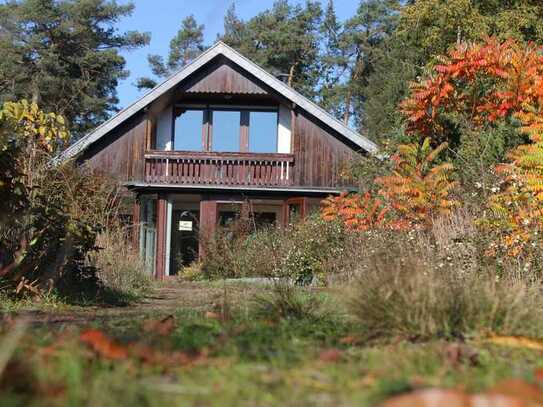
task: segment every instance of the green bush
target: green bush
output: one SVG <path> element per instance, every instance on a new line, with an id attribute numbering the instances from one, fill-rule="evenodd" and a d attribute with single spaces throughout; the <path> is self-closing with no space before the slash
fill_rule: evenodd
<path id="1" fill-rule="evenodd" d="M 206 255 L 202 265 L 205 275 L 210 278 L 230 278 L 254 276 L 289 279 L 300 285 L 317 282 L 326 283 L 329 276 L 342 273 L 356 264 L 358 252 L 356 248 L 359 237 L 356 233 L 347 231 L 340 223 L 324 222 L 315 215 L 303 221 L 281 228 L 270 227 L 248 235 L 234 236 L 222 229 L 206 244 Z"/>
<path id="2" fill-rule="evenodd" d="M 86 255 L 94 250 L 96 235 L 107 223 L 116 205 L 114 184 L 70 163 L 55 163 L 53 158 L 65 145 L 69 137 L 63 118 L 55 114 L 41 112 L 36 104 L 24 101 L 15 103 L 6 102 L 0 110 L 0 191 L 2 198 L 0 205 L 0 285 L 12 295 L 46 295 L 53 290 L 65 295 L 80 294 L 84 290 L 97 288 L 96 272 L 85 264 Z"/>
<path id="3" fill-rule="evenodd" d="M 310 320 L 316 322 L 329 319 L 333 319 L 332 307 L 329 299 L 325 294 L 313 292 L 305 288 L 286 283 L 278 282 L 274 284 L 272 289 L 267 292 L 256 297 L 256 311 L 258 315 L 275 320 L 288 319 Z"/>

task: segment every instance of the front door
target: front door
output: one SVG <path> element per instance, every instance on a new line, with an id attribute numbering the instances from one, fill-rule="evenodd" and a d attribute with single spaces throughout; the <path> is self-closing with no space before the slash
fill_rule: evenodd
<path id="1" fill-rule="evenodd" d="M 173 210 L 172 215 L 170 258 L 170 275 L 177 275 L 182 268 L 189 265 L 198 258 L 198 245 L 199 223 L 199 210 Z"/>

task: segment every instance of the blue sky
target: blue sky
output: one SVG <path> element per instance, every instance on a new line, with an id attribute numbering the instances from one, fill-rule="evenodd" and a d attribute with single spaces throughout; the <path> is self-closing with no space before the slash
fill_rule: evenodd
<path id="1" fill-rule="evenodd" d="M 120 83 L 117 90 L 120 101 L 119 106 L 125 107 L 138 98 L 140 94 L 134 85 L 137 78 L 143 76 L 149 76 L 150 72 L 147 62 L 147 54 L 154 54 L 167 55 L 170 40 L 179 29 L 181 20 L 192 13 L 199 23 L 205 25 L 205 40 L 207 45 L 214 42 L 218 34 L 223 32 L 223 15 L 233 0 L 132 0 L 136 7 L 131 17 L 122 19 L 118 25 L 120 31 L 136 30 L 151 33 L 151 42 L 149 46 L 133 51 L 123 53 L 127 63 L 127 68 L 130 72 L 130 77 Z M 272 6 L 274 0 L 234 0 L 238 16 L 245 20 Z M 359 0 L 334 0 L 337 15 L 341 19 L 348 18 L 354 14 L 358 5 Z M 305 0 L 290 0 L 294 3 L 305 3 Z M 327 0 L 322 0 L 323 6 L 327 4 Z M 123 0 L 118 3 L 127 3 L 128 1 Z"/>

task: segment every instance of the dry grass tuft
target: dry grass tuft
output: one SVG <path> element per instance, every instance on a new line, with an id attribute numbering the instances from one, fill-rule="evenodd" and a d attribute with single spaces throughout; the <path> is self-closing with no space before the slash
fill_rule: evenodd
<path id="1" fill-rule="evenodd" d="M 543 336 L 543 297 L 540 281 L 532 276 L 525 276 L 512 270 L 498 271 L 495 264 L 481 259 L 477 245 L 475 229 L 466 214 L 458 214 L 445 220 L 437 221 L 429 233 L 410 232 L 403 236 L 393 235 L 369 237 L 365 242 L 367 257 L 357 270 L 349 306 L 352 313 L 358 321 L 365 336 L 390 338 L 399 336 L 416 339 L 463 337 L 468 335 L 484 333 Z"/>
<path id="2" fill-rule="evenodd" d="M 127 237 L 126 230 L 120 227 L 114 227 L 106 230 L 97 237 L 96 245 L 100 248 L 96 253 L 91 254 L 90 259 L 93 266 L 97 268 L 97 275 L 101 282 L 106 288 L 134 298 L 139 297 L 149 290 L 152 280 L 150 275 L 146 270 L 143 261 L 139 258 L 138 254 L 127 242 Z"/>

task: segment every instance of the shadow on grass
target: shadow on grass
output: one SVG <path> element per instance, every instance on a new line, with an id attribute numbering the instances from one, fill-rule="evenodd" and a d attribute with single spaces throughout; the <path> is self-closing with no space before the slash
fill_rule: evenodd
<path id="1" fill-rule="evenodd" d="M 105 285 L 97 278 L 92 269 L 87 271 L 75 273 L 68 273 L 60 279 L 52 290 L 42 290 L 39 294 L 33 293 L 17 293 L 16 287 L 10 282 L 0 280 L 0 302 L 3 308 L 15 309 L 32 307 L 33 308 L 46 308 L 50 306 L 54 307 L 60 305 L 76 306 L 113 307 L 123 307 L 131 305 L 140 300 L 145 294 L 144 290 L 137 292 L 125 291 L 112 288 Z"/>

